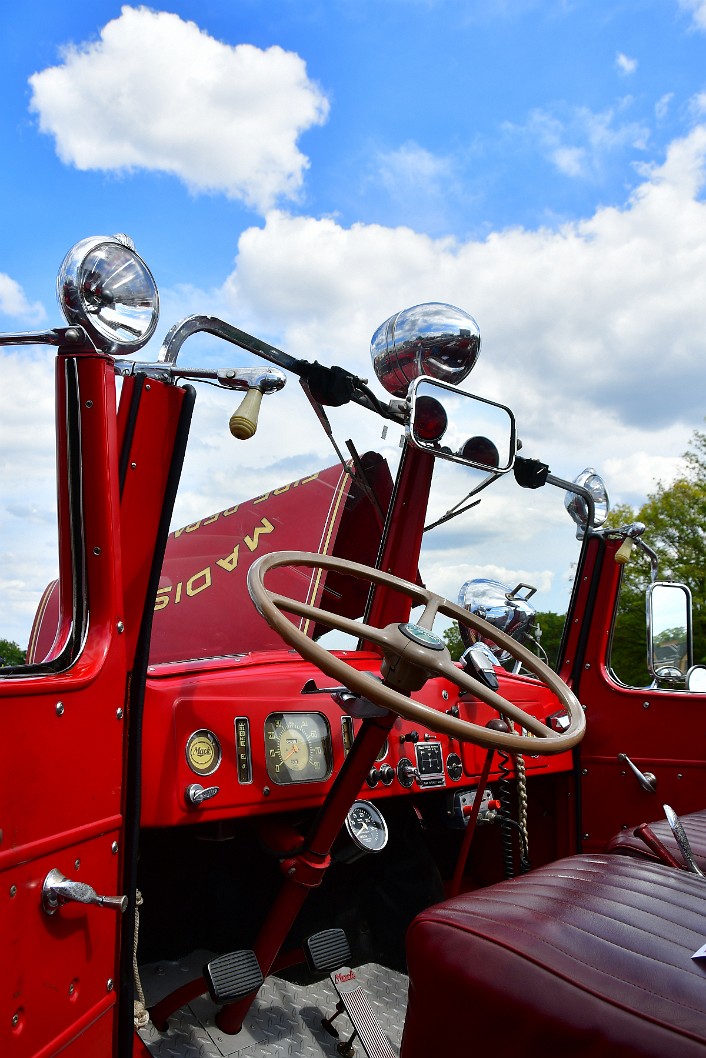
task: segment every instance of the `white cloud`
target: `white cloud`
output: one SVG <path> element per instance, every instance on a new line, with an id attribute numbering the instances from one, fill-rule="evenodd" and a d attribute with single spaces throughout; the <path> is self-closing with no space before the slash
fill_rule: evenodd
<path id="1" fill-rule="evenodd" d="M 637 503 L 665 472 L 664 462 L 650 463 L 650 456 L 679 457 L 692 430 L 702 424 L 706 381 L 706 304 L 702 295 L 706 268 L 706 205 L 701 199 L 706 151 L 706 126 L 699 126 L 687 138 L 673 143 L 662 166 L 645 169 L 643 182 L 623 208 L 600 208 L 593 217 L 552 230 L 507 229 L 478 242 L 434 239 L 407 229 L 359 224 L 344 228 L 335 221 L 272 212 L 263 227 L 248 229 L 240 238 L 236 268 L 221 292 L 231 318 L 246 320 L 293 354 L 340 363 L 366 377 L 370 375 L 368 344 L 374 327 L 403 306 L 431 299 L 460 304 L 478 318 L 484 338 L 482 356 L 469 384 L 480 393 L 508 404 L 515 410 L 527 454 L 547 460 L 557 474 L 570 478 L 587 463 L 615 465 L 621 500 Z"/>
<path id="2" fill-rule="evenodd" d="M 532 110 L 524 126 L 505 125 L 507 131 L 526 140 L 534 149 L 538 149 L 560 172 L 572 178 L 595 179 L 600 176 L 606 159 L 613 154 L 628 149 L 644 151 L 649 139 L 649 130 L 638 122 L 624 121 L 621 116 L 630 108 L 631 100 L 628 96 L 612 107 L 600 112 L 595 112 L 586 107 L 559 107 L 555 112 L 539 109 Z"/>
<path id="3" fill-rule="evenodd" d="M 638 64 L 637 60 L 628 56 L 621 52 L 616 55 L 616 65 L 620 73 L 627 75 L 631 75 L 637 70 Z"/>
<path id="4" fill-rule="evenodd" d="M 40 302 L 29 303 L 21 286 L 7 274 L 0 272 L 0 314 L 16 319 L 24 323 L 33 324 L 41 323 L 46 317 L 46 313 Z"/>
<path id="5" fill-rule="evenodd" d="M 665 93 L 655 104 L 655 115 L 658 121 L 662 121 L 667 117 L 671 103 L 674 97 L 674 93 Z"/>
<path id="6" fill-rule="evenodd" d="M 99 40 L 65 48 L 62 64 L 32 75 L 32 109 L 38 113 L 40 130 L 53 136 L 61 160 L 82 170 L 128 171 L 137 168 L 174 174 L 194 192 L 222 192 L 262 211 L 270 207 L 282 196 L 292 199 L 299 195 L 308 161 L 296 145 L 301 133 L 326 120 L 329 105 L 321 89 L 308 78 L 305 63 L 299 56 L 276 46 L 263 50 L 248 44 L 232 46 L 218 41 L 175 14 L 125 6 L 120 15 L 102 29 Z"/>
<path id="7" fill-rule="evenodd" d="M 694 27 L 700 30 L 706 30 L 706 0 L 678 0 L 679 7 L 692 15 Z"/>

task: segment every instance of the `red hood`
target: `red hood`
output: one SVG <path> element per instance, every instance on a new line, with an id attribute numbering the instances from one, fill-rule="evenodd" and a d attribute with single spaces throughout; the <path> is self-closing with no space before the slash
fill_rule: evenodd
<path id="1" fill-rule="evenodd" d="M 297 550 L 331 554 L 369 564 L 375 563 L 383 516 L 357 482 L 338 464 L 242 503 L 225 509 L 169 534 L 155 607 L 150 664 L 245 653 L 282 647 L 282 641 L 257 613 L 248 595 L 246 580 L 250 565 L 263 554 L 274 551 Z M 269 575 L 268 584 L 284 595 L 316 603 L 331 591 L 336 612 L 352 617 L 361 616 L 367 595 L 364 584 L 330 573 L 325 586 L 317 571 L 278 570 Z M 362 459 L 383 513 L 387 507 L 392 485 L 388 467 L 381 457 L 371 452 Z M 314 636 L 323 629 L 310 629 Z"/>

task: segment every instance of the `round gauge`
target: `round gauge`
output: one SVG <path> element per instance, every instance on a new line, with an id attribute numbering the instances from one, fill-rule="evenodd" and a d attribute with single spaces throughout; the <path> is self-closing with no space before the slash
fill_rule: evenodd
<path id="1" fill-rule="evenodd" d="M 276 783 L 281 785 L 327 779 L 332 767 L 332 755 L 330 731 L 325 717 L 317 713 L 273 713 L 266 718 L 264 731 L 267 775 Z"/>
<path id="2" fill-rule="evenodd" d="M 384 742 L 380 750 L 375 758 L 376 762 L 382 761 L 387 755 L 389 749 L 389 745 L 388 738 L 385 738 Z"/>
<path id="3" fill-rule="evenodd" d="M 187 742 L 185 751 L 187 762 L 192 771 L 201 776 L 211 775 L 218 767 L 222 756 L 220 744 L 215 734 L 207 729 L 199 729 L 190 736 Z"/>
<path id="4" fill-rule="evenodd" d="M 369 802 L 359 800 L 354 802 L 348 812 L 346 819 L 346 829 L 354 843 L 365 852 L 380 852 L 386 846 L 388 838 L 388 829 L 384 818 L 378 808 Z"/>
<path id="5" fill-rule="evenodd" d="M 449 776 L 453 781 L 458 781 L 461 779 L 463 772 L 463 768 L 461 759 L 457 753 L 450 753 L 447 757 L 446 763 Z"/>

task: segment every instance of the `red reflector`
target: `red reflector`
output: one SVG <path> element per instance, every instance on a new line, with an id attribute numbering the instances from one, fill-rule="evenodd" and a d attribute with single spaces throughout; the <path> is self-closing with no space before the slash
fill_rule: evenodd
<path id="1" fill-rule="evenodd" d="M 433 397 L 422 395 L 415 400 L 414 425 L 415 432 L 420 439 L 428 441 L 438 441 L 445 433 L 448 423 L 447 415 L 442 404 Z"/>

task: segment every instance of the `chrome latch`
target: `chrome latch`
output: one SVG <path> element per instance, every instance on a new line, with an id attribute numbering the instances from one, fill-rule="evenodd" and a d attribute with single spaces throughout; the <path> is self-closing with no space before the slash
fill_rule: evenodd
<path id="1" fill-rule="evenodd" d="M 66 878 L 59 869 L 53 869 L 45 877 L 42 888 L 42 907 L 46 914 L 54 914 L 61 905 L 70 902 L 76 902 L 104 907 L 124 913 L 128 905 L 128 896 L 99 896 L 91 886 L 86 883 Z"/>
<path id="2" fill-rule="evenodd" d="M 187 805 L 194 806 L 199 806 L 203 802 L 216 796 L 219 792 L 220 787 L 214 786 L 205 789 L 201 784 L 195 783 L 189 785 L 186 789 L 184 794 Z"/>

